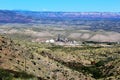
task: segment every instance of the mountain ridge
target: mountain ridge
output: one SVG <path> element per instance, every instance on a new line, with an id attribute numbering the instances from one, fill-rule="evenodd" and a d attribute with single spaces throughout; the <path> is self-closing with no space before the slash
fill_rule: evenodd
<path id="1" fill-rule="evenodd" d="M 40 20 L 40 19 L 53 18 L 59 18 L 63 19 L 67 18 L 71 19 L 70 18 L 78 20 L 77 19 L 95 20 L 102 20 L 100 19 L 105 20 L 120 20 L 120 12 L 45 12 L 31 11 L 27 11 L 11 10 L 0 10 L 0 22 L 5 23 L 3 22 L 8 23 L 28 23 Z"/>

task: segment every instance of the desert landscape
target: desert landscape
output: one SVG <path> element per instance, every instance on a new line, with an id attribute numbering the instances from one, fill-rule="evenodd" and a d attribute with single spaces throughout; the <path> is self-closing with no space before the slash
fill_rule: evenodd
<path id="1" fill-rule="evenodd" d="M 78 13 L 56 12 L 42 12 L 24 11 L 0 10 L 0 79 L 3 80 L 119 80 L 120 78 L 120 24 L 120 13 L 100 13 L 96 12 L 92 13 L 91 12 L 87 13 Z"/>

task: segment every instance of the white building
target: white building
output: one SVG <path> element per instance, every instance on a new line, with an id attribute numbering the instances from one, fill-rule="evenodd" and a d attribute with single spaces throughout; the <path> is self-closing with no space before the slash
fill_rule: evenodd
<path id="1" fill-rule="evenodd" d="M 46 43 L 55 43 L 55 40 L 53 39 L 49 39 L 51 40 L 46 40 Z"/>

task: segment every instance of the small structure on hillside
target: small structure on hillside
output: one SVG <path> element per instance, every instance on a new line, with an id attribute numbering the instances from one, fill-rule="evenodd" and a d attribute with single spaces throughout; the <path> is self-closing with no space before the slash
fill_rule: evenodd
<path id="1" fill-rule="evenodd" d="M 70 46 L 79 46 L 80 45 L 79 42 L 75 41 L 76 40 L 71 40 L 67 38 L 62 36 L 63 35 L 58 34 L 57 38 L 55 39 L 50 39 L 44 38 L 46 39 L 40 38 L 38 38 L 31 41 L 33 42 L 46 43 L 52 43 L 57 45 Z"/>
<path id="2" fill-rule="evenodd" d="M 72 46 L 76 46 L 80 44 L 76 41 L 74 40 L 69 40 L 68 38 L 64 37 L 62 37 L 59 33 L 55 43 L 57 45 L 63 45 Z"/>
<path id="3" fill-rule="evenodd" d="M 56 40 L 56 42 L 67 42 L 70 41 L 66 38 L 61 37 L 61 35 L 59 33 L 58 36 Z"/>
<path id="4" fill-rule="evenodd" d="M 53 39 L 49 39 L 51 40 L 47 40 L 44 42 L 49 43 L 55 43 L 55 40 Z"/>

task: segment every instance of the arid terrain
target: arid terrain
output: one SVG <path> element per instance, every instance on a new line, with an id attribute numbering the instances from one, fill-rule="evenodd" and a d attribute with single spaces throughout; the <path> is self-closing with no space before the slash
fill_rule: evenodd
<path id="1" fill-rule="evenodd" d="M 17 38 L 18 36 L 18 39 L 21 35 L 21 39 L 24 35 L 25 39 L 29 39 L 25 37 L 29 37 L 31 39 L 46 39 L 44 38 L 48 39 L 57 38 L 58 34 L 60 34 L 66 38 L 73 39 L 71 40 L 84 41 L 89 41 L 104 42 L 120 42 L 120 34 L 119 32 L 111 31 L 99 30 L 95 31 L 87 30 L 78 29 L 78 30 L 70 28 L 68 29 L 63 28 L 59 27 L 54 27 L 54 25 L 48 26 L 50 25 L 45 26 L 47 25 L 36 24 L 38 25 L 34 24 L 2 24 L 4 25 L 0 25 L 0 33 L 2 34 L 6 34 L 10 36 L 16 37 Z"/>
<path id="2" fill-rule="evenodd" d="M 105 80 L 112 79 L 119 80 L 120 78 L 120 69 L 119 65 L 120 59 L 119 61 L 120 53 L 120 47 L 118 46 L 117 45 L 109 48 L 101 47 L 86 46 L 82 47 L 67 47 L 57 46 L 49 44 L 38 44 L 30 42 L 17 41 L 13 41 L 8 38 L 1 36 L 0 39 L 0 47 L 1 45 L 0 54 L 0 68 L 5 70 L 12 74 L 12 76 L 15 79 L 21 78 L 22 79 L 30 79 L 51 80 L 57 80 L 55 79 L 62 80 L 72 80 L 70 79 L 77 80 L 93 80 L 98 79 Z M 24 77 L 20 77 L 15 73 L 19 73 L 17 72 L 25 72 L 30 75 L 34 75 L 27 78 L 23 76 Z M 3 75 L 2 72 L 1 75 Z"/>
<path id="3" fill-rule="evenodd" d="M 0 80 L 120 80 L 120 13 L 102 13 L 96 12 L 90 13 L 88 12 L 84 13 L 50 12 L 44 12 L 22 11 L 16 11 L 4 10 L 0 10 Z"/>

